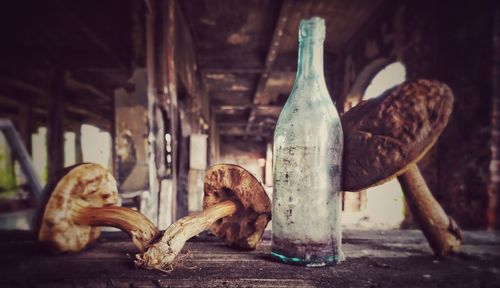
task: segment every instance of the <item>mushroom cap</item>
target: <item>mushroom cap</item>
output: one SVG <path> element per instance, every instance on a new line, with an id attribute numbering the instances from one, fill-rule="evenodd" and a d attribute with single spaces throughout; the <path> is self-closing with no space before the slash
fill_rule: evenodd
<path id="1" fill-rule="evenodd" d="M 211 167 L 206 171 L 204 181 L 204 208 L 208 207 L 227 200 L 232 200 L 238 205 L 237 212 L 231 215 L 218 220 L 211 227 L 211 232 L 224 241 L 227 245 L 243 249 L 255 249 L 259 244 L 267 225 L 271 218 L 271 202 L 261 183 L 249 172 L 240 166 L 231 164 L 218 164 Z"/>
<path id="2" fill-rule="evenodd" d="M 381 184 L 405 172 L 408 166 L 416 162 L 430 149 L 446 126 L 453 107 L 453 95 L 451 90 L 447 85 L 440 82 L 421 79 L 415 81 L 407 82 L 387 91 L 381 96 L 362 102 L 344 114 L 341 119 L 344 133 L 343 191 L 358 191 L 373 186 Z"/>
<path id="3" fill-rule="evenodd" d="M 63 169 L 55 179 L 45 187 L 44 194 L 44 200 L 38 212 L 39 216 L 37 226 L 38 240 L 45 244 L 57 252 L 77 252 L 83 249 L 100 235 L 100 229 L 96 227 L 92 227 L 75 223 L 75 217 L 80 209 L 84 207 L 100 207 L 117 204 L 119 201 L 116 182 L 112 175 L 105 168 L 100 165 L 91 163 L 83 163 Z"/>

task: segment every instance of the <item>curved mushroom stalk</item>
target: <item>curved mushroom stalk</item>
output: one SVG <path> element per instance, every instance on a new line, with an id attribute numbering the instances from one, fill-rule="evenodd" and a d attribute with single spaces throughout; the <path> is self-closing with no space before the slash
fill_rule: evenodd
<path id="1" fill-rule="evenodd" d="M 119 202 L 119 198 L 115 179 L 105 168 L 97 164 L 89 163 L 83 163 L 64 169 L 59 177 L 50 183 L 45 189 L 46 200 L 39 211 L 38 236 L 39 240 L 57 252 L 77 252 L 83 249 L 99 236 L 100 232 L 99 226 L 109 226 L 121 229 L 131 235 L 133 240 L 139 251 L 144 251 L 152 241 L 158 237 L 159 231 L 146 217 L 134 210 L 127 208 L 115 206 Z"/>
<path id="2" fill-rule="evenodd" d="M 138 267 L 163 270 L 172 268 L 176 257 L 181 250 L 187 240 L 205 230 L 210 228 L 213 233 L 228 245 L 242 249 L 255 249 L 261 241 L 265 228 L 271 217 L 271 203 L 261 183 L 250 173 L 240 166 L 227 164 L 221 164 L 210 167 L 205 174 L 204 185 L 204 210 L 185 217 L 170 226 L 165 232 L 160 241 L 150 246 L 145 253 L 137 255 L 135 262 Z"/>
<path id="3" fill-rule="evenodd" d="M 234 214 L 237 210 L 237 205 L 232 201 L 226 201 L 207 208 L 205 210 L 185 217 L 168 227 L 160 241 L 150 246 L 145 253 L 136 255 L 135 264 L 139 267 L 162 270 L 173 265 L 175 259 L 182 249 L 186 241 L 198 234 L 210 228 L 217 220 Z"/>
<path id="4" fill-rule="evenodd" d="M 105 226 L 117 228 L 125 232 L 130 235 L 135 245 L 140 252 L 144 252 L 159 235 L 159 231 L 153 223 L 138 211 L 128 208 L 116 206 L 109 206 L 99 208 L 91 207 L 84 207 L 75 212 L 74 218 L 75 224 L 93 227 L 100 227 Z"/>
<path id="5" fill-rule="evenodd" d="M 403 192 L 412 213 L 415 217 L 436 256 L 442 257 L 448 254 L 457 253 L 460 251 L 461 243 L 463 237 L 461 229 L 451 217 L 447 215 L 443 209 L 439 204 L 430 191 L 426 183 L 417 166 L 414 163 L 407 171 L 398 177 L 402 187 Z"/>

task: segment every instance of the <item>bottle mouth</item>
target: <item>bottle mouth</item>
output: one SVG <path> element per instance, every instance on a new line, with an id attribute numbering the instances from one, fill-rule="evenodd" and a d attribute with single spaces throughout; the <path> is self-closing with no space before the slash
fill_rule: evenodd
<path id="1" fill-rule="evenodd" d="M 311 17 L 313 18 L 301 20 L 299 28 L 299 42 L 307 40 L 316 40 L 323 41 L 325 38 L 325 19 L 318 17 Z"/>

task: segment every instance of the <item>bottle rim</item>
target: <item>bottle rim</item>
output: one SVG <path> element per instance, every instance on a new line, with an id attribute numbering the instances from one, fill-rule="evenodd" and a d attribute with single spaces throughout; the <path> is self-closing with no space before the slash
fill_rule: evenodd
<path id="1" fill-rule="evenodd" d="M 299 42 L 307 41 L 308 40 L 312 40 L 321 41 L 325 39 L 325 20 L 320 17 L 313 17 L 309 19 L 304 19 L 300 21 L 298 33 Z"/>

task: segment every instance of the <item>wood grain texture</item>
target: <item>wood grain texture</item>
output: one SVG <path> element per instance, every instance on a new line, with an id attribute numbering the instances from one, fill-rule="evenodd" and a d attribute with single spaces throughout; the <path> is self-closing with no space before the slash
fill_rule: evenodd
<path id="1" fill-rule="evenodd" d="M 287 265 L 272 261 L 269 257 L 270 239 L 268 234 L 259 248 L 253 251 L 240 251 L 229 248 L 223 242 L 212 236 L 203 235 L 189 241 L 180 254 L 191 253 L 171 274 L 153 270 L 136 269 L 128 255 L 135 253 L 136 248 L 124 233 L 105 233 L 82 253 L 55 256 L 45 253 L 27 233 L 9 232 L 0 232 L 0 252 L 3 260 L 0 264 L 0 287 L 496 287 L 500 281 L 498 269 L 500 262 L 500 234 L 489 232 L 466 232 L 464 236 L 464 248 L 461 256 L 439 261 L 432 257 L 432 253 L 420 231 L 412 230 L 345 230 L 343 250 L 348 258 L 339 265 L 320 268 L 309 268 Z"/>

